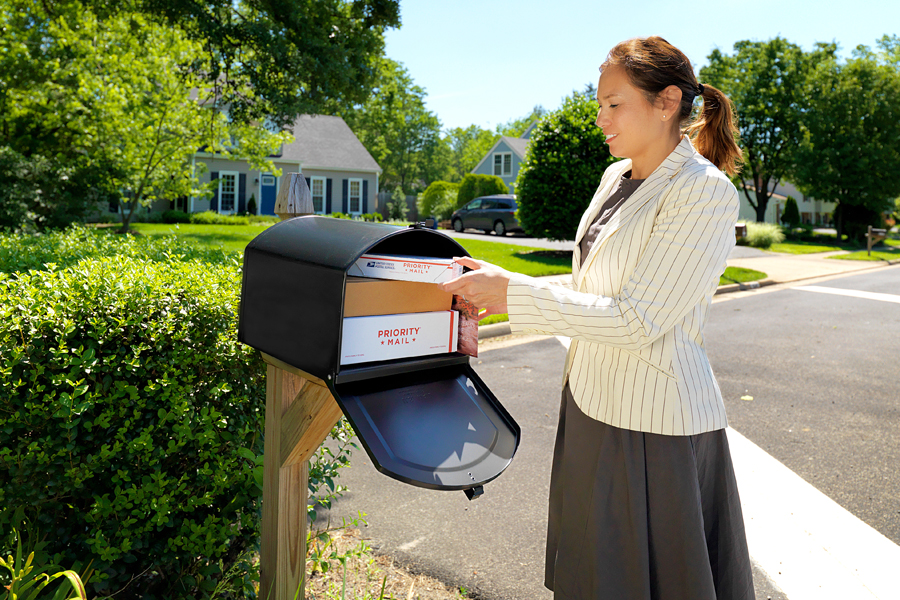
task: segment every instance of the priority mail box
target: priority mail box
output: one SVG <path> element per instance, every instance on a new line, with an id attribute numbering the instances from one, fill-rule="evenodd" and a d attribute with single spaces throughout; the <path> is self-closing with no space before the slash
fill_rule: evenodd
<path id="1" fill-rule="evenodd" d="M 437 284 L 372 278 L 348 277 L 344 302 L 344 317 L 350 317 L 393 314 L 446 311 L 452 309 L 453 297 L 451 293 L 442 291 Z"/>
<path id="2" fill-rule="evenodd" d="M 440 312 L 399 314 L 345 318 L 343 324 L 341 365 L 344 365 L 454 352 L 457 348 L 458 338 L 459 312 L 450 310 Z"/>
<path id="3" fill-rule="evenodd" d="M 462 266 L 456 263 L 452 259 L 415 256 L 363 254 L 348 271 L 348 275 L 354 276 L 419 282 L 440 283 L 448 281 L 457 277 L 462 274 Z"/>

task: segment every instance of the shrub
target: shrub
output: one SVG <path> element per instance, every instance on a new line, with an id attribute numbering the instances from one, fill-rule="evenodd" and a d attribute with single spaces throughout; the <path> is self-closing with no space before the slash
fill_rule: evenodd
<path id="1" fill-rule="evenodd" d="M 177 210 L 168 210 L 162 213 L 162 221 L 169 224 L 182 223 L 190 223 L 190 215 L 185 212 Z"/>
<path id="2" fill-rule="evenodd" d="M 340 212 L 334 212 L 329 215 L 330 217 L 341 219 L 352 219 L 352 218 L 349 214 L 345 214 Z"/>
<path id="3" fill-rule="evenodd" d="M 30 523 L 48 536 L 48 551 L 62 554 L 62 565 L 91 558 L 98 573 L 94 591 L 103 594 L 126 588 L 116 598 L 206 598 L 220 575 L 254 548 L 258 537 L 260 488 L 254 478 L 262 448 L 265 369 L 257 352 L 238 343 L 235 335 L 239 269 L 233 260 L 229 268 L 195 261 L 164 262 L 119 257 L 84 260 L 66 270 L 34 271 L 0 279 L 0 447 L 0 530 L 8 529 L 11 512 L 21 507 Z"/>
<path id="4" fill-rule="evenodd" d="M 361 215 L 362 220 L 370 222 L 383 222 L 384 219 L 380 213 L 365 213 Z"/>
<path id="5" fill-rule="evenodd" d="M 477 197 L 499 194 L 509 194 L 509 189 L 505 182 L 499 177 L 493 175 L 473 174 L 470 173 L 465 175 L 459 186 L 455 209 L 463 206 Z"/>
<path id="6" fill-rule="evenodd" d="M 789 196 L 785 202 L 785 208 L 781 218 L 782 223 L 791 229 L 797 228 L 801 223 L 801 218 L 796 200 L 794 198 Z"/>
<path id="7" fill-rule="evenodd" d="M 420 221 L 430 216 L 434 216 L 440 221 L 449 220 L 451 215 L 456 208 L 459 195 L 460 184 L 441 181 L 435 181 L 429 185 L 426 189 L 417 199 L 417 205 Z"/>
<path id="8" fill-rule="evenodd" d="M 785 238 L 784 231 L 776 224 L 752 222 L 747 222 L 747 230 L 746 243 L 753 247 L 764 249 L 770 248 L 772 244 L 783 242 Z"/>
<path id="9" fill-rule="evenodd" d="M 251 194 L 251 196 L 247 203 L 247 207 L 246 212 L 250 215 L 256 215 L 257 211 L 257 203 L 255 198 L 255 194 Z"/>
<path id="10" fill-rule="evenodd" d="M 528 235 L 559 240 L 574 239 L 580 219 L 589 204 L 605 170 L 615 160 L 609 153 L 602 131 L 595 125 L 596 113 L 596 101 L 583 94 L 574 94 L 564 100 L 562 107 L 544 117 L 532 131 L 531 140 L 519 173 L 516 186 L 519 222 Z"/>
<path id="11" fill-rule="evenodd" d="M 405 194 L 401 188 L 397 187 L 392 194 L 391 201 L 387 203 L 387 207 L 388 219 L 395 220 L 405 220 L 408 212 L 408 208 Z"/>
<path id="12" fill-rule="evenodd" d="M 190 214 L 190 223 L 195 224 L 239 225 L 248 225 L 250 221 L 248 217 L 244 216 L 226 215 L 222 215 L 212 211 L 207 211 L 203 212 Z"/>

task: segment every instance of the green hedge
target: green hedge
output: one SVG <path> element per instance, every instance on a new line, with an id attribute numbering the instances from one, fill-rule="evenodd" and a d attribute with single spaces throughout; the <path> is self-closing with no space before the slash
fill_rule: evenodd
<path id="1" fill-rule="evenodd" d="M 500 194 L 509 194 L 509 189 L 505 182 L 499 177 L 493 175 L 475 174 L 470 174 L 465 175 L 462 181 L 459 185 L 457 199 L 456 208 L 460 208 L 472 200 L 479 197 Z"/>
<path id="2" fill-rule="evenodd" d="M 237 225 L 246 225 L 250 224 L 250 220 L 247 216 L 229 215 L 224 215 L 211 211 L 203 211 L 205 212 L 194 213 L 190 214 L 190 223 L 195 224 Z"/>
<path id="3" fill-rule="evenodd" d="M 235 335 L 240 266 L 235 262 L 212 264 L 190 259 L 161 262 L 147 256 L 159 252 L 116 236 L 127 250 L 111 257 L 85 259 L 69 267 L 0 276 L 0 531 L 11 530 L 16 509 L 24 510 L 30 526 L 42 532 L 62 565 L 92 562 L 100 576 L 92 580 L 95 595 L 120 591 L 115 598 L 206 598 L 228 569 L 238 596 L 251 595 L 249 554 L 258 542 L 265 370 L 257 352 L 238 343 Z M 57 239 L 65 256 L 79 254 Z M 84 237 L 104 243 L 102 235 L 84 233 Z M 38 250 L 54 245 L 45 237 Z"/>
<path id="4" fill-rule="evenodd" d="M 442 181 L 436 181 L 431 183 L 417 199 L 419 220 L 423 220 L 433 215 L 440 221 L 448 221 L 456 208 L 461 184 Z"/>

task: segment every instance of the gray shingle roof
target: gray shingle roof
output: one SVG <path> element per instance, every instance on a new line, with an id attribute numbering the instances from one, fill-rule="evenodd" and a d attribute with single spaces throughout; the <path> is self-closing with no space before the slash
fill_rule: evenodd
<path id="1" fill-rule="evenodd" d="M 295 121 L 293 130 L 295 141 L 283 147 L 283 159 L 300 161 L 302 168 L 316 168 L 365 171 L 382 171 L 379 166 L 342 118 L 334 116 L 314 115 L 301 115 Z"/>
<path id="2" fill-rule="evenodd" d="M 503 136 L 502 139 L 520 158 L 524 158 L 527 147 L 531 139 L 518 138 Z"/>

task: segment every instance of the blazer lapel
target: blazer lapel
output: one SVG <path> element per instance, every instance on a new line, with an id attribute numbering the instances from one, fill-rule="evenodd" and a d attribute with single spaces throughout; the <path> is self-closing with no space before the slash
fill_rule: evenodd
<path id="1" fill-rule="evenodd" d="M 611 165 L 608 169 L 611 175 L 606 181 L 602 183 L 595 193 L 587 209 L 583 214 L 576 232 L 573 256 L 573 274 L 576 280 L 581 270 L 581 255 L 580 242 L 595 219 L 603 203 L 614 189 L 622 174 L 630 168 L 631 162 L 629 158 Z"/>
<path id="2" fill-rule="evenodd" d="M 603 227 L 591 248 L 582 268 L 579 269 L 575 277 L 576 289 L 580 288 L 584 275 L 597 255 L 600 247 L 616 232 L 626 224 L 650 201 L 659 197 L 667 188 L 670 182 L 680 171 L 686 160 L 696 152 L 687 136 L 684 136 L 679 144 L 670 154 L 637 189 Z M 588 211 L 582 219 L 576 239 L 575 251 L 573 255 L 578 254 L 578 263 L 580 264 L 579 242 L 596 216 L 597 212 L 612 191 L 611 184 L 608 183 L 604 194 L 596 193 Z M 623 169 L 614 179 L 616 183 L 619 178 L 627 169 Z"/>

